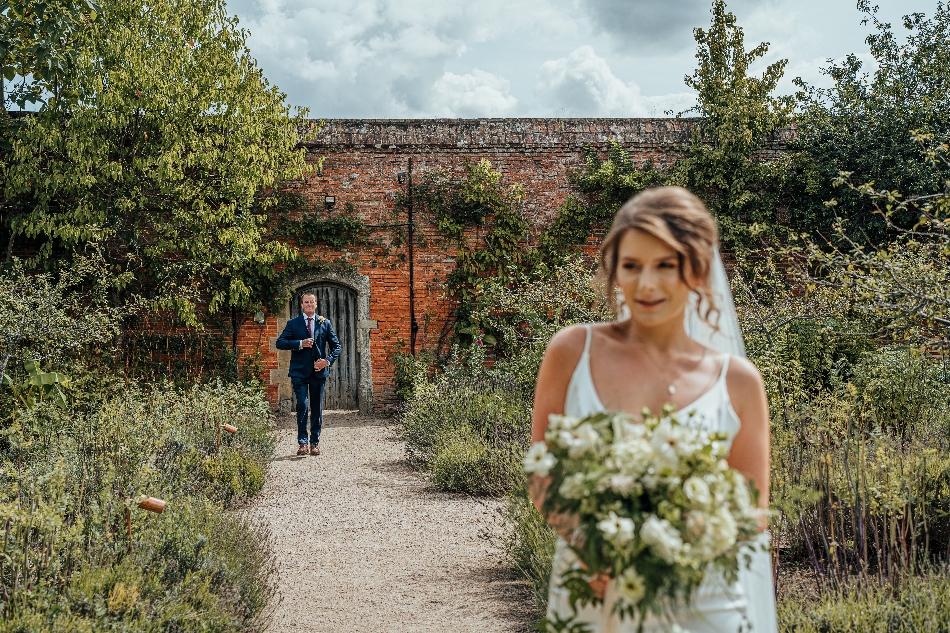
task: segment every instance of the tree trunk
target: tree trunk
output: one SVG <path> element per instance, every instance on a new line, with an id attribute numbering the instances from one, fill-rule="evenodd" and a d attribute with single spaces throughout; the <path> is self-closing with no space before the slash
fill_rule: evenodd
<path id="1" fill-rule="evenodd" d="M 237 312 L 236 307 L 232 307 L 231 312 L 232 334 L 232 349 L 236 354 L 238 347 L 238 325 Z"/>

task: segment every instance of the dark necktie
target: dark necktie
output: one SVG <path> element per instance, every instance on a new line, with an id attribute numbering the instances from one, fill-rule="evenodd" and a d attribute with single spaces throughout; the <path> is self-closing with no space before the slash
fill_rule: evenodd
<path id="1" fill-rule="evenodd" d="M 312 317 L 307 317 L 307 322 L 308 332 L 310 336 L 310 338 L 313 338 L 312 319 Z"/>

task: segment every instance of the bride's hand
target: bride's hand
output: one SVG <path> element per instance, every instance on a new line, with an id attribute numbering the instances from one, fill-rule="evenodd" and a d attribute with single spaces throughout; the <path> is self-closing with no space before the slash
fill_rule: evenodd
<path id="1" fill-rule="evenodd" d="M 597 572 L 588 582 L 588 583 L 592 589 L 597 599 L 603 601 L 604 599 L 607 586 L 611 579 L 609 575 L 603 572 Z"/>

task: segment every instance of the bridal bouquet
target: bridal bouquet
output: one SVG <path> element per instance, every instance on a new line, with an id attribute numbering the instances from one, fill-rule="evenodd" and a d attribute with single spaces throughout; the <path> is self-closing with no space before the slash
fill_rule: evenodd
<path id="1" fill-rule="evenodd" d="M 607 574 L 615 585 L 613 610 L 623 618 L 671 615 L 676 607 L 687 604 L 709 569 L 719 570 L 730 584 L 736 580 L 742 546 L 756 537 L 762 512 L 754 503 L 755 494 L 741 474 L 726 465 L 725 434 L 709 434 L 680 423 L 669 406 L 660 418 L 645 411 L 643 424 L 623 413 L 598 413 L 582 419 L 552 414 L 545 441 L 534 444 L 525 457 L 526 472 L 552 477 L 544 507 L 545 512 L 576 515 L 580 522 L 569 544 L 584 566 L 564 573 L 561 584 L 570 591 L 571 608 L 601 601 L 588 582 L 598 573 Z"/>

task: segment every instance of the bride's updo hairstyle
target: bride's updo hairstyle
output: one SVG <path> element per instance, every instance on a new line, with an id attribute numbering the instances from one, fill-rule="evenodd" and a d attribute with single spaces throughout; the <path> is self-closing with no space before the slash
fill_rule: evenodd
<path id="1" fill-rule="evenodd" d="M 699 298 L 698 311 L 701 319 L 717 330 L 718 312 L 709 285 L 713 251 L 719 240 L 716 222 L 701 200 L 684 188 L 677 186 L 667 186 L 643 190 L 625 203 L 617 213 L 609 232 L 601 245 L 599 259 L 604 289 L 616 315 L 619 311 L 615 289 L 619 246 L 622 237 L 628 230 L 635 229 L 649 234 L 665 243 L 678 254 L 680 278 Z M 701 281 L 695 288 L 686 271 Z"/>

